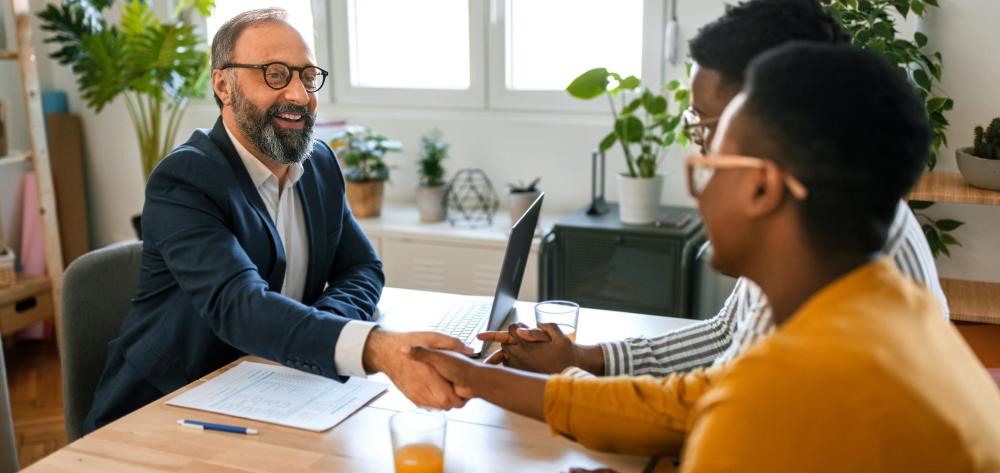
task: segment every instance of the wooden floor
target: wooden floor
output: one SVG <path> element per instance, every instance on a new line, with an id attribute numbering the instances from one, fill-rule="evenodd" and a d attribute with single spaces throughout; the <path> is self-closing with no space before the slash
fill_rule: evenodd
<path id="1" fill-rule="evenodd" d="M 4 340 L 6 367 L 10 389 L 12 413 L 20 463 L 22 468 L 31 464 L 65 445 L 66 440 L 63 416 L 62 393 L 59 356 L 54 341 L 38 342 L 34 341 Z"/>

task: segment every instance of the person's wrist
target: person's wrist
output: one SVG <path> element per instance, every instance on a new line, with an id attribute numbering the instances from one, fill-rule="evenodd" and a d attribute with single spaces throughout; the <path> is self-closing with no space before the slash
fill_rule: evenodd
<path id="1" fill-rule="evenodd" d="M 366 373 L 372 373 L 384 371 L 384 359 L 387 351 L 388 341 L 387 337 L 390 336 L 385 331 L 377 327 L 372 329 L 367 338 L 362 353 L 362 366 Z"/>
<path id="2" fill-rule="evenodd" d="M 582 345 L 574 344 L 575 357 L 576 361 L 576 366 L 585 370 L 597 376 L 603 375 L 605 369 L 604 362 L 603 349 L 598 345 Z"/>

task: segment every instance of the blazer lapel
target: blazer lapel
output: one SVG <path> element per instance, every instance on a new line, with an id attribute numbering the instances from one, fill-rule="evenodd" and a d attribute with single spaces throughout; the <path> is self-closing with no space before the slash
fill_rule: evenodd
<path id="1" fill-rule="evenodd" d="M 286 267 L 286 257 L 280 237 L 274 224 L 258 191 L 254 185 L 245 166 L 236 151 L 227 133 L 220 117 L 211 131 L 210 136 L 220 149 L 235 174 L 243 194 L 257 214 L 260 219 L 264 222 L 271 240 L 272 247 L 276 253 L 276 258 L 274 266 L 266 277 L 271 291 L 280 292 L 283 284 L 284 274 Z"/>
<path id="2" fill-rule="evenodd" d="M 316 278 L 325 278 L 324 274 L 319 273 L 317 265 L 327 259 L 318 253 L 324 251 L 323 240 L 327 232 L 324 220 L 321 215 L 314 214 L 314 212 L 322 212 L 323 207 L 321 201 L 317 181 L 317 175 L 311 160 L 303 161 L 304 171 L 296 186 L 300 199 L 306 224 L 309 241 L 309 250 L 310 254 L 307 271 L 306 290 L 303 295 L 303 301 L 313 301 L 319 294 L 313 294 L 312 288 L 323 287 L 322 283 L 317 283 Z"/>

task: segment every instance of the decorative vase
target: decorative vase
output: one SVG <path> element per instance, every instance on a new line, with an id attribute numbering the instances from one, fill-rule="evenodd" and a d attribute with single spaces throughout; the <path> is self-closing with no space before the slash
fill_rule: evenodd
<path id="1" fill-rule="evenodd" d="M 529 192 L 508 192 L 508 203 L 512 224 L 518 221 L 524 214 L 531 205 L 538 197 L 540 195 L 540 191 L 533 191 Z"/>
<path id="2" fill-rule="evenodd" d="M 380 215 L 383 201 L 384 181 L 374 181 L 354 182 L 348 181 L 346 186 L 347 198 L 351 211 L 356 218 L 362 218 L 377 217 Z"/>
<path id="3" fill-rule="evenodd" d="M 445 204 L 445 200 L 447 191 L 447 186 L 443 185 L 435 186 L 424 186 L 422 185 L 417 187 L 416 192 L 417 205 L 420 217 L 420 222 L 426 223 L 435 222 L 439 222 L 445 220 L 447 213 Z"/>
<path id="4" fill-rule="evenodd" d="M 651 178 L 634 178 L 624 174 L 618 174 L 620 216 L 621 222 L 628 224 L 648 224 L 655 221 L 659 212 L 660 199 L 663 187 L 664 179 L 663 175 L 657 175 Z"/>
<path id="5" fill-rule="evenodd" d="M 964 147 L 956 150 L 956 159 L 959 170 L 965 181 L 972 186 L 990 190 L 1000 190 L 1000 160 L 987 159 L 976 156 L 972 154 L 972 147 Z"/>

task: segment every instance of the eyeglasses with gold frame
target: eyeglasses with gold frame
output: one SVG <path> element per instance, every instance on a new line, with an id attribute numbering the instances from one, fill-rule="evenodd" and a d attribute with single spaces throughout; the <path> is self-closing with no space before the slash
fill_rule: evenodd
<path id="1" fill-rule="evenodd" d="M 692 155 L 686 159 L 686 165 L 688 189 L 692 197 L 698 198 L 714 175 L 716 169 L 737 169 L 741 168 L 762 169 L 766 167 L 768 160 L 760 158 L 728 154 L 715 154 L 710 156 Z M 800 181 L 790 174 L 782 170 L 782 180 L 792 196 L 799 200 L 805 200 L 808 195 L 808 190 Z"/>

